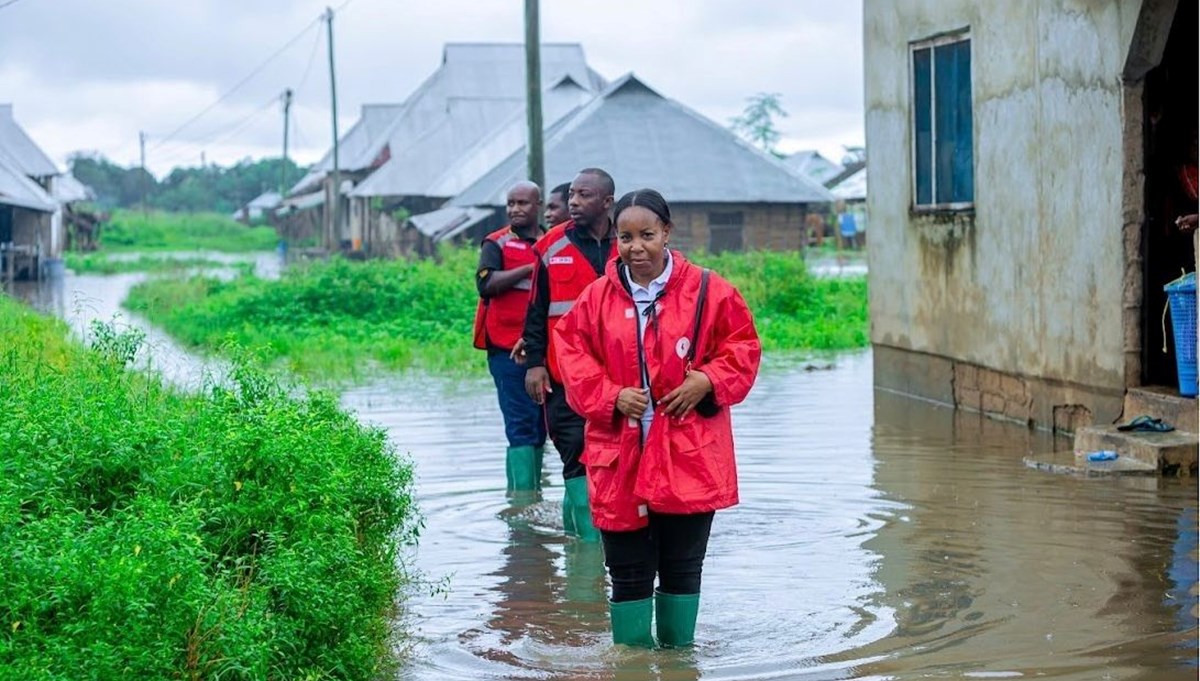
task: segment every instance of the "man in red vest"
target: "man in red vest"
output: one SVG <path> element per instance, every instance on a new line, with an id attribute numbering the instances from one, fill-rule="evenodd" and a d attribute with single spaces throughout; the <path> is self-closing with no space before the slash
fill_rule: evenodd
<path id="1" fill-rule="evenodd" d="M 486 236 L 482 242 L 476 281 L 480 298 L 475 319 L 475 347 L 487 350 L 489 370 L 496 386 L 508 444 L 506 463 L 507 486 L 509 490 L 536 490 L 540 483 L 544 443 L 546 438 L 545 423 L 540 405 L 532 400 L 524 388 L 525 369 L 514 361 L 510 356 L 522 333 L 529 301 L 535 258 L 533 246 L 543 232 L 539 221 L 541 208 L 540 190 L 535 183 L 524 181 L 512 186 L 507 195 L 506 209 L 509 225 Z"/>
<path id="2" fill-rule="evenodd" d="M 567 403 L 551 332 L 558 321 L 568 311 L 584 288 L 603 275 L 607 262 L 616 256 L 616 241 L 610 214 L 614 202 L 615 184 L 609 173 L 597 168 L 585 168 L 571 182 L 568 197 L 569 220 L 554 226 L 535 244 L 536 261 L 533 288 L 523 332 L 526 360 L 525 389 L 534 401 L 545 406 L 550 436 L 562 459 L 565 491 L 563 506 L 564 531 L 585 541 L 599 542 L 599 534 L 592 524 L 584 465 L 580 462 L 584 441 L 584 419 L 573 411 Z"/>

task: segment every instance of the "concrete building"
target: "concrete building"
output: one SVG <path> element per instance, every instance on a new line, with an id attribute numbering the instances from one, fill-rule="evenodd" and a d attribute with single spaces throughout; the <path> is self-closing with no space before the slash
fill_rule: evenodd
<path id="1" fill-rule="evenodd" d="M 1194 155 L 1197 112 L 1196 3 L 1170 0 L 1113 0 L 1107 2 L 1004 0 L 864 0 L 866 137 L 873 174 L 867 202 L 871 219 L 870 306 L 877 386 L 1037 426 L 1070 430 L 1119 418 L 1127 388 L 1174 384 L 1173 357 L 1162 353 L 1163 288 L 1192 258 L 1190 239 L 1178 239 L 1170 229 L 1179 206 L 1169 207 L 1187 149 Z"/>

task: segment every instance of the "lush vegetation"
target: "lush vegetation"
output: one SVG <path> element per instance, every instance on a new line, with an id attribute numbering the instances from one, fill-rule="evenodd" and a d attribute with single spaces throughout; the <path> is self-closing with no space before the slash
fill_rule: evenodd
<path id="1" fill-rule="evenodd" d="M 470 341 L 477 298 L 471 277 L 478 258 L 473 248 L 444 249 L 439 260 L 370 261 L 358 263 L 336 260 L 292 268 L 277 282 L 249 277 L 227 282 L 205 277 L 153 279 L 134 287 L 126 304 L 192 346 L 215 349 L 231 339 L 246 347 L 262 348 L 265 354 L 306 375 L 328 378 L 368 374 L 378 365 L 395 370 L 414 366 L 442 372 L 479 370 L 484 363 Z M 766 252 L 697 257 L 736 284 L 742 291 L 754 312 L 767 350 L 836 350 L 866 346 L 868 332 L 865 278 L 828 279 L 809 276 L 802 258 L 796 254 Z"/>
<path id="2" fill-rule="evenodd" d="M 305 171 L 288 160 L 285 176 L 281 176 L 282 159 L 274 158 L 255 161 L 246 160 L 228 167 L 210 164 L 198 167 L 175 168 L 161 182 L 142 168 L 124 168 L 98 155 L 76 154 L 70 158 L 71 171 L 79 180 L 93 188 L 97 194 L 96 202 L 104 209 L 140 206 L 144 199 L 146 206 L 168 211 L 213 212 L 229 215 L 265 191 L 278 191 L 282 180 L 289 186 L 301 178 Z"/>
<path id="3" fill-rule="evenodd" d="M 225 252 L 241 252 L 271 250 L 278 244 L 278 237 L 273 229 L 266 227 L 248 227 L 226 216 L 208 213 L 171 213 L 118 210 L 102 228 L 99 247 L 106 252 L 145 252 L 210 250 Z"/>
<path id="4" fill-rule="evenodd" d="M 103 253 L 85 253 L 69 252 L 64 255 L 65 265 L 76 273 L 109 274 L 132 272 L 153 272 L 185 270 L 203 268 L 224 267 L 228 264 L 213 259 L 193 256 L 181 257 L 142 255 L 135 258 L 115 258 Z"/>
<path id="5" fill-rule="evenodd" d="M 795 254 L 760 251 L 747 253 L 697 254 L 693 259 L 723 276 L 737 287 L 754 313 L 756 325 L 765 350 L 840 350 L 864 347 L 869 344 L 869 326 L 866 277 L 816 277 L 810 274 L 803 259 Z"/>
<path id="6" fill-rule="evenodd" d="M 202 395 L 184 396 L 162 385 L 158 379 L 125 369 L 139 344 L 138 334 L 98 324 L 92 350 L 65 340 L 64 325 L 26 311 L 0 296 L 0 505 L 0 659 L 0 679 L 371 679 L 392 671 L 393 610 L 405 576 L 397 563 L 399 546 L 416 538 L 411 466 L 397 458 L 380 431 L 365 428 L 339 409 L 334 396 L 316 392 L 305 397 L 241 362 L 226 385 L 211 385 Z"/>
<path id="7" fill-rule="evenodd" d="M 470 343 L 477 296 L 471 280 L 478 256 L 471 248 L 445 250 L 440 260 L 375 260 L 355 263 L 340 259 L 292 266 L 277 282 L 248 277 L 227 282 L 205 277 L 154 279 L 135 286 L 125 303 L 188 344 L 213 349 L 231 339 L 246 347 L 259 348 L 269 357 L 285 360 L 290 368 L 306 375 L 345 376 L 372 370 L 377 363 L 394 370 L 416 365 L 434 370 L 453 371 L 480 364 L 480 356 Z"/>

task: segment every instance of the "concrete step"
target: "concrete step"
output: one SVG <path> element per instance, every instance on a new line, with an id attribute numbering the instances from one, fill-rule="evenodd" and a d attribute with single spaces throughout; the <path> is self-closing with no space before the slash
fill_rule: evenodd
<path id="1" fill-rule="evenodd" d="M 1165 433 L 1135 432 L 1123 432 L 1118 430 L 1116 425 L 1085 427 L 1075 432 L 1074 449 L 1078 456 L 1085 456 L 1091 452 L 1106 450 L 1116 451 L 1122 459 L 1132 459 L 1151 466 L 1164 475 L 1195 476 L 1197 467 L 1197 454 L 1200 449 L 1200 437 L 1196 433 L 1177 430 Z"/>
<path id="2" fill-rule="evenodd" d="M 1051 473 L 1089 477 L 1105 477 L 1112 476 L 1131 477 L 1156 477 L 1159 471 L 1154 465 L 1129 457 L 1122 456 L 1113 461 L 1093 462 L 1088 460 L 1085 452 L 1057 451 L 1023 458 L 1024 465 L 1034 469 Z"/>
<path id="3" fill-rule="evenodd" d="M 1200 407 L 1196 398 L 1181 397 L 1175 388 L 1164 386 L 1144 386 L 1128 389 L 1124 401 L 1124 420 L 1128 421 L 1139 415 L 1143 414 L 1162 419 L 1180 430 L 1192 433 L 1200 433 Z"/>

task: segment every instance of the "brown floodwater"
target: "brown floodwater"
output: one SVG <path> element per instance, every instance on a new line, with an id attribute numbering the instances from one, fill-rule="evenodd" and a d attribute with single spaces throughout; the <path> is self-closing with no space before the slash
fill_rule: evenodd
<path id="1" fill-rule="evenodd" d="M 742 504 L 717 514 L 705 568 L 696 646 L 688 650 L 620 650 L 609 643 L 605 580 L 600 550 L 562 538 L 558 516 L 562 490 L 558 466 L 549 452 L 542 493 L 513 498 L 505 494 L 503 430 L 490 380 L 390 375 L 344 392 L 343 404 L 365 421 L 385 428 L 396 448 L 414 461 L 424 530 L 404 560 L 419 577 L 404 604 L 400 625 L 407 630 L 401 680 L 583 679 L 1132 679 L 1150 681 L 1197 678 L 1197 489 L 1194 481 L 1150 478 L 1086 478 L 1046 473 L 1023 466 L 1022 459 L 1069 447 L 1070 441 L 873 389 L 871 352 L 858 352 L 809 363 L 769 357 L 751 397 L 734 411 Z M 107 318 L 135 276 L 68 277 L 57 284 L 25 288 L 25 298 L 83 328 L 89 315 Z M 211 368 L 157 334 L 151 353 L 173 352 L 171 379 L 186 385 Z M 71 305 L 72 290 L 89 305 Z"/>

